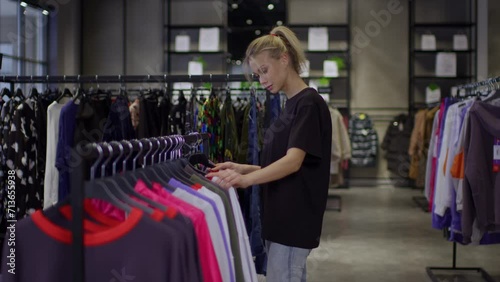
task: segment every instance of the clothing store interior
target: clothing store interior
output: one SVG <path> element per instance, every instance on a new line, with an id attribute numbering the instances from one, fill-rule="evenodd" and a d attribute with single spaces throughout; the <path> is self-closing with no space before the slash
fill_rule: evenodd
<path id="1" fill-rule="evenodd" d="M 0 281 L 33 282 L 158 281 L 300 281 L 327 282 L 500 281 L 500 32 L 500 0 L 187 0 L 0 0 L 0 235 L 2 248 Z M 291 29 L 297 38 L 306 57 L 299 74 L 307 90 L 296 98 L 263 83 L 267 74 L 251 68 L 258 55 L 246 59 L 248 46 L 255 38 L 265 38 L 291 49 L 291 41 L 273 30 L 281 25 Z M 301 126 L 300 121 L 320 121 L 309 117 L 293 116 L 290 137 L 300 139 L 276 146 L 267 136 L 284 136 L 279 121 L 289 118 L 290 108 L 307 100 L 306 95 L 320 95 L 330 114 L 320 126 Z M 286 178 L 255 179 L 249 175 L 265 175 L 271 168 L 265 146 L 286 156 L 294 149 L 303 153 L 300 166 L 291 175 L 303 181 L 287 190 Z M 298 277 L 272 277 L 270 267 L 293 267 L 293 257 L 271 255 L 275 242 L 293 250 L 306 247 L 308 255 Z M 309 185 L 319 152 L 329 152 L 328 185 Z M 225 172 L 250 181 L 249 187 L 225 187 Z M 325 131 L 331 121 L 331 148 L 314 141 Z M 321 221 L 313 233 L 302 215 L 311 213 Z M 294 148 L 299 143 L 321 144 L 316 150 Z M 222 163 L 239 164 L 227 169 L 216 166 Z M 286 52 L 274 61 L 285 62 Z M 235 167 L 252 168 L 246 174 Z M 312 246 L 307 238 L 316 233 Z"/>

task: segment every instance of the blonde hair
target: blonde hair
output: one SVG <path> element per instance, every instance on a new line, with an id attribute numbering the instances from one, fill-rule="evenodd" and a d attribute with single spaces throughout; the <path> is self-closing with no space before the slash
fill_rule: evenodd
<path id="1" fill-rule="evenodd" d="M 299 74 L 301 73 L 306 60 L 304 52 L 298 39 L 294 32 L 285 26 L 280 26 L 273 28 L 269 35 L 264 35 L 252 41 L 247 48 L 244 62 L 244 66 L 249 70 L 249 60 L 253 57 L 264 51 L 269 51 L 269 53 L 272 58 L 279 59 L 283 53 L 288 52 L 288 53 L 293 69 Z M 247 79 L 249 77 L 247 71 Z"/>

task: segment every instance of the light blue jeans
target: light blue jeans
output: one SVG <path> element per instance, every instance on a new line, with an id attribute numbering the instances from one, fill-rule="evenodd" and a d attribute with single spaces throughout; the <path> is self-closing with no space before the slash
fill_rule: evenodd
<path id="1" fill-rule="evenodd" d="M 266 282 L 306 282 L 307 273 L 306 272 L 306 264 L 307 258 L 311 251 L 311 249 L 306 249 L 287 246 L 266 240 L 266 246 L 268 258 L 267 263 L 267 269 Z"/>

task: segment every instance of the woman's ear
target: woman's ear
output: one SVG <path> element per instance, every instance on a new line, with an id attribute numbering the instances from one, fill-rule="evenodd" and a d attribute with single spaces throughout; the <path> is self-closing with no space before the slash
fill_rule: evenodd
<path id="1" fill-rule="evenodd" d="M 289 57 L 288 52 L 283 52 L 280 57 L 280 61 L 283 65 L 287 65 L 289 62 Z"/>

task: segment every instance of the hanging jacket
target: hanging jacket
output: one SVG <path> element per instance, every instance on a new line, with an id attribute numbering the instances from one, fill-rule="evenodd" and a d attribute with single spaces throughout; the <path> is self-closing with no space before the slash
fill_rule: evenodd
<path id="1" fill-rule="evenodd" d="M 130 112 L 127 103 L 127 99 L 122 96 L 117 97 L 115 102 L 111 105 L 109 114 L 104 127 L 103 140 L 104 142 L 127 140 L 131 140 L 135 138 L 135 131 L 132 124 Z"/>
<path id="2" fill-rule="evenodd" d="M 339 110 L 330 107 L 329 110 L 330 110 L 332 125 L 332 140 L 330 174 L 340 174 L 339 168 L 340 168 L 339 164 L 343 161 L 351 158 L 351 142 L 349 136 L 348 131 L 344 123 L 343 117 Z"/>
<path id="3" fill-rule="evenodd" d="M 407 178 L 409 174 L 410 162 L 410 158 L 408 153 L 408 149 L 410 145 L 410 139 L 413 128 L 413 118 L 401 113 L 392 120 L 388 127 L 382 143 L 381 148 L 386 151 L 385 157 L 387 160 L 388 166 L 388 170 L 403 178 Z"/>
<path id="4" fill-rule="evenodd" d="M 373 127 L 373 122 L 367 114 L 361 113 L 356 113 L 350 118 L 349 129 L 352 145 L 352 155 L 351 162 L 354 167 L 375 167 L 377 162 L 378 150 L 378 137 L 376 132 Z"/>
<path id="5" fill-rule="evenodd" d="M 236 119 L 230 96 L 227 96 L 224 103 L 221 113 L 221 122 L 223 141 L 223 151 L 224 161 L 233 161 L 237 159 L 238 153 L 238 132 L 236 124 Z"/>
<path id="6" fill-rule="evenodd" d="M 410 145 L 408 149 L 408 155 L 410 156 L 411 162 L 409 172 L 409 178 L 415 180 L 415 186 L 420 188 L 424 187 L 425 179 L 425 170 L 420 169 L 420 162 L 425 162 L 424 151 L 424 146 L 425 140 L 424 140 L 426 121 L 426 116 L 429 109 L 424 109 L 417 112 L 415 116 L 415 124 L 411 136 L 410 141 Z"/>
<path id="7" fill-rule="evenodd" d="M 20 219 L 30 214 L 43 207 L 43 183 L 45 167 L 45 148 L 39 148 L 38 138 L 46 131 L 46 125 L 42 123 L 41 111 L 42 107 L 38 99 L 35 97 L 27 99 L 16 108 L 9 133 L 8 140 L 8 148 L 5 153 L 7 158 L 6 162 L 8 169 L 16 171 L 16 200 L 15 198 L 16 208 L 15 212 L 16 219 Z"/>

